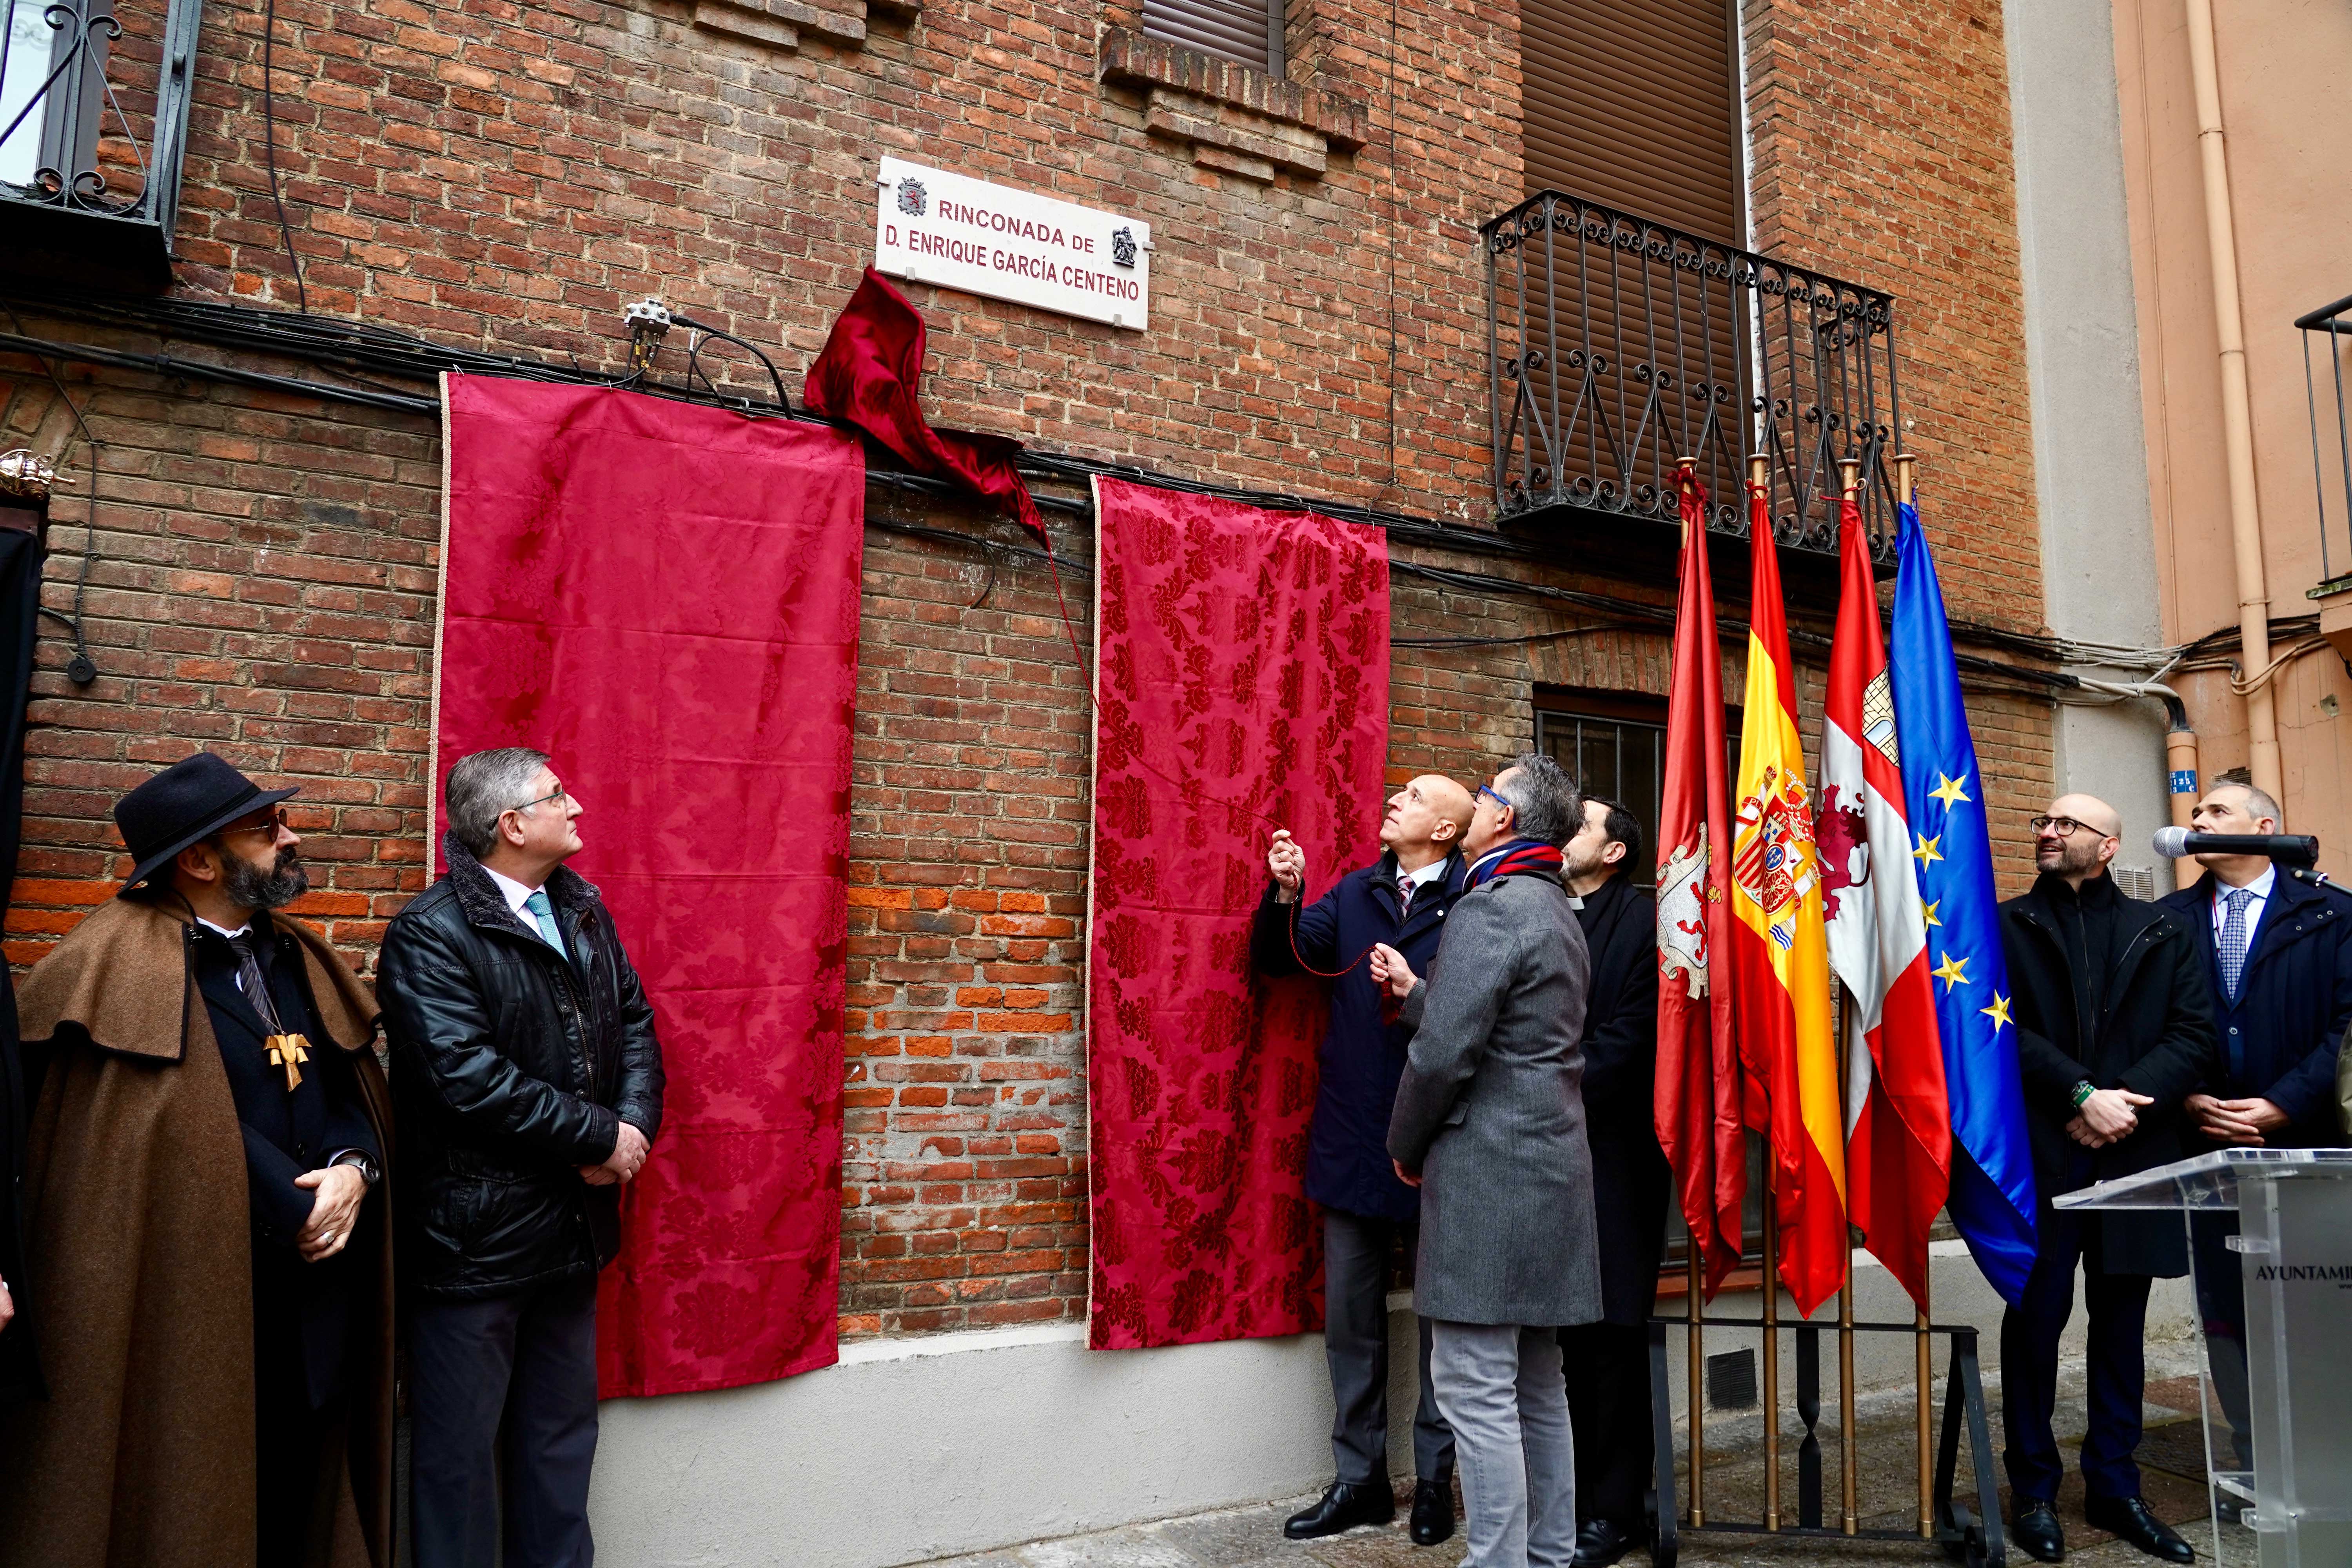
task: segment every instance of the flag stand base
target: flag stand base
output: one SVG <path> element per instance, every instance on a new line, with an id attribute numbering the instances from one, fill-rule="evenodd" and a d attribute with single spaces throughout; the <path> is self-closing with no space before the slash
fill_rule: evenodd
<path id="1" fill-rule="evenodd" d="M 1695 1525 L 1682 1514 L 1677 1498 L 1666 1330 L 1676 1326 L 1694 1332 L 1706 1326 L 1758 1330 L 1758 1319 L 1703 1318 L 1654 1318 L 1647 1323 L 1654 1442 L 1651 1555 L 1654 1568 L 1675 1568 L 1679 1536 L 1685 1532 L 1915 1542 L 1941 1547 L 1948 1557 L 1974 1568 L 2005 1568 L 2005 1545 L 1978 1352 L 1978 1330 L 1967 1325 L 1859 1322 L 1823 1331 L 1900 1333 L 1920 1339 L 1948 1335 L 1951 1347 L 1940 1436 L 1935 1454 L 1930 1521 L 1910 1530 L 1825 1527 L 1816 1524 L 1769 1524 L 1715 1519 Z M 1811 1521 L 1822 1518 L 1819 1466 L 1801 1470 L 1799 1516 Z M 1954 1496 L 1964 1427 L 1973 1486 L 1973 1504 Z M 1691 1389 L 1694 1420 L 1699 1420 L 1706 1390 Z"/>

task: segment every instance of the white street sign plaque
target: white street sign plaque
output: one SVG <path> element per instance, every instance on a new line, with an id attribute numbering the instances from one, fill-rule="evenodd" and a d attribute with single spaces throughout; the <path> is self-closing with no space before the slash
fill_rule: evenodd
<path id="1" fill-rule="evenodd" d="M 886 156 L 880 159 L 875 266 L 882 273 L 1139 331 L 1147 326 L 1150 293 L 1150 226 L 1140 221 Z"/>

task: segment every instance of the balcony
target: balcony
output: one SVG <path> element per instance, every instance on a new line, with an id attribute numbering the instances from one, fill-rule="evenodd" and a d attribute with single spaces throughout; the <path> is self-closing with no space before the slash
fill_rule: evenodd
<path id="1" fill-rule="evenodd" d="M 2316 518 L 2321 550 L 2322 581 L 2307 593 L 2319 607 L 2321 631 L 2340 654 L 2352 660 L 2352 398 L 2347 398 L 2347 382 L 2352 382 L 2352 297 L 2346 297 L 2297 319 L 2294 324 L 2301 332 Z"/>
<path id="2" fill-rule="evenodd" d="M 8 26 L 0 37 L 0 265 L 17 275 L 131 289 L 160 290 L 170 282 L 170 258 L 202 0 L 2 0 Z"/>
<path id="3" fill-rule="evenodd" d="M 1674 479 L 1678 458 L 1692 457 L 1708 498 L 1709 539 L 1744 572 L 1748 459 L 1766 458 L 1773 534 L 1790 556 L 1791 591 L 1834 580 L 1842 458 L 1860 462 L 1862 510 L 1874 563 L 1885 575 L 1895 558 L 1895 514 L 1888 459 L 1899 421 L 1892 296 L 1559 193 L 1547 191 L 1483 226 L 1488 292 L 1493 496 L 1497 525 L 1524 537 L 1553 536 L 1585 557 L 1640 573 L 1671 563 L 1680 528 Z"/>

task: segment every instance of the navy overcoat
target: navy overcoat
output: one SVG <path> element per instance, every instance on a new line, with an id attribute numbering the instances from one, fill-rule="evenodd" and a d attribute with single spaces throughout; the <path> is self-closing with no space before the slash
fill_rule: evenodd
<path id="1" fill-rule="evenodd" d="M 2219 1075 L 2206 1084 L 2206 1091 L 2222 1099 L 2267 1098 L 2289 1116 L 2289 1125 L 2265 1136 L 2269 1146 L 2305 1147 L 2338 1144 L 2335 1095 L 2338 1049 L 2352 1018 L 2352 894 L 2312 881 L 2281 868 L 2252 937 L 2235 1004 L 2224 996 L 2211 917 L 2212 875 L 2158 901 L 2179 916 L 2194 937 L 2205 969 L 2221 1050 Z"/>
<path id="2" fill-rule="evenodd" d="M 1299 956 L 1313 969 L 1328 971 L 1354 959 L 1347 975 L 1329 982 L 1330 1020 L 1318 1054 L 1319 1079 L 1306 1171 L 1306 1196 L 1319 1205 L 1360 1215 L 1411 1222 L 1419 1215 L 1418 1192 L 1396 1179 L 1386 1148 L 1390 1121 L 1413 1029 L 1386 1018 L 1364 955 L 1376 942 L 1399 949 L 1417 975 L 1426 976 L 1438 950 L 1446 912 L 1462 893 L 1467 868 L 1458 851 L 1449 857 L 1443 874 L 1416 891 L 1408 918 L 1400 921 L 1395 855 L 1385 850 L 1378 863 L 1347 875 L 1320 899 L 1304 908 L 1276 903 L 1270 880 L 1253 925 L 1253 961 L 1259 973 L 1275 977 L 1300 973 Z M 1288 919 L 1296 910 L 1297 958 L 1293 954 Z"/>

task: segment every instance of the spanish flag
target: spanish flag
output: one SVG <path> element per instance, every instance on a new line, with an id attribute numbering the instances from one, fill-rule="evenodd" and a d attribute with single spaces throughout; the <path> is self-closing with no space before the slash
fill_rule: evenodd
<path id="1" fill-rule="evenodd" d="M 1771 524 L 1764 488 L 1750 486 L 1751 603 L 1740 760 L 1734 785 L 1732 953 L 1741 1058 L 1763 1094 L 1750 1099 L 1750 1116 L 1769 1137 L 1773 1197 L 1780 1232 L 1780 1276 L 1801 1311 L 1808 1315 L 1842 1285 L 1846 1263 L 1843 1133 L 1822 885 Z"/>

